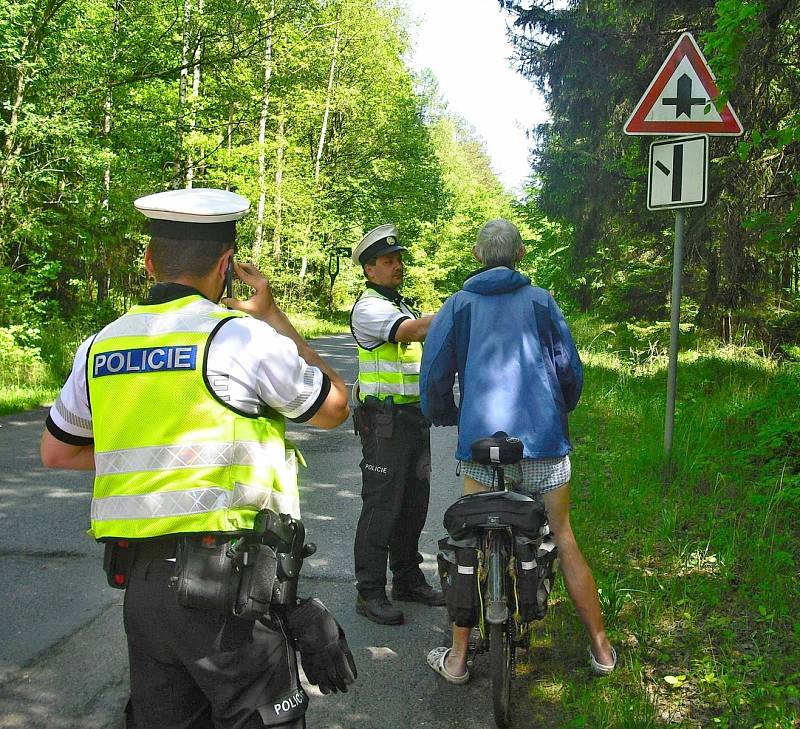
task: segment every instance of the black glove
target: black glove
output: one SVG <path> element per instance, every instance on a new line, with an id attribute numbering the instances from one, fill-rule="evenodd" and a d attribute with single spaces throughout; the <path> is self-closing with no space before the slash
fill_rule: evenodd
<path id="1" fill-rule="evenodd" d="M 314 598 L 302 600 L 288 615 L 286 624 L 299 652 L 303 668 L 309 683 L 317 685 L 323 694 L 340 691 L 346 692 L 348 685 L 353 683 L 357 676 L 356 666 L 345 637 L 345 633 L 332 614 L 319 599 Z"/>

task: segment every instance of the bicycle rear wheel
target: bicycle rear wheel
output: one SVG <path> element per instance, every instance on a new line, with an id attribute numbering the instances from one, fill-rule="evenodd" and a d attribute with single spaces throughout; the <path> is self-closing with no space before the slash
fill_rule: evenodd
<path id="1" fill-rule="evenodd" d="M 491 675 L 491 688 L 495 723 L 501 729 L 508 727 L 510 714 L 510 697 L 512 666 L 514 647 L 509 634 L 508 621 L 500 624 L 489 624 L 489 644 Z"/>

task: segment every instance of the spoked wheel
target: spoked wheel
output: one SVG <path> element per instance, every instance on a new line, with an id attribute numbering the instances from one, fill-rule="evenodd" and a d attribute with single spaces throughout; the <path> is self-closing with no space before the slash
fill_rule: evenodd
<path id="1" fill-rule="evenodd" d="M 495 723 L 500 729 L 504 729 L 509 726 L 510 710 L 510 693 L 514 647 L 509 635 L 508 624 L 489 624 L 489 645 L 491 672 L 491 686 Z"/>

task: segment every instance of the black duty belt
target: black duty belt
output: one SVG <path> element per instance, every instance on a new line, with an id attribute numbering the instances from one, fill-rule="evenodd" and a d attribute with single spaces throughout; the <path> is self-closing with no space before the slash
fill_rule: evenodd
<path id="1" fill-rule="evenodd" d="M 177 553 L 178 538 L 174 537 L 169 538 L 149 539 L 130 542 L 135 551 L 136 560 L 169 559 L 174 558 Z"/>

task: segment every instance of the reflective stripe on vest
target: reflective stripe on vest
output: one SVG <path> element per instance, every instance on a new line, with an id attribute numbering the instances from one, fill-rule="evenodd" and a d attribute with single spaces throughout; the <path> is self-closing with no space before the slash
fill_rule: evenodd
<path id="1" fill-rule="evenodd" d="M 386 342 L 371 350 L 363 348 L 356 340 L 359 362 L 359 396 L 362 400 L 369 395 L 382 399 L 392 395 L 394 404 L 415 404 L 419 402 L 419 374 L 422 355 L 422 344 L 418 342 L 402 342 L 394 343 Z M 400 311 L 405 314 L 396 304 L 373 289 L 366 289 L 361 298 L 376 297 L 388 301 Z"/>
<path id="2" fill-rule="evenodd" d="M 390 395 L 394 396 L 393 401 L 398 404 L 419 402 L 419 383 L 409 383 L 395 384 L 384 382 L 365 382 L 359 379 L 359 393 L 362 399 L 368 395 L 373 395 L 381 399 Z"/>
<path id="3" fill-rule="evenodd" d="M 248 417 L 227 407 L 208 389 L 202 368 L 212 332 L 229 319 L 242 314 L 223 310 L 197 294 L 162 304 L 138 306 L 100 332 L 90 347 L 86 369 L 93 416 L 96 472 L 93 497 L 91 534 L 98 539 L 111 537 L 144 538 L 184 532 L 241 532 L 252 528 L 256 511 L 267 506 L 299 517 L 295 452 L 285 448 L 283 417 Z"/>
<path id="4" fill-rule="evenodd" d="M 135 496 L 116 496 L 93 500 L 91 507 L 91 521 L 131 520 L 195 515 L 226 509 L 242 507 L 258 510 L 269 508 L 279 513 L 297 513 L 297 498 L 290 495 L 236 483 L 232 491 L 220 488 L 201 488 L 182 491 L 154 493 Z"/>
<path id="5" fill-rule="evenodd" d="M 257 442 L 238 442 L 234 443 L 210 443 L 147 447 L 104 452 L 95 454 L 96 475 L 100 475 L 162 470 L 171 470 L 209 466 L 249 465 L 263 468 L 270 466 L 271 456 L 269 450 Z"/>
<path id="6" fill-rule="evenodd" d="M 389 373 L 400 373 L 412 375 L 419 374 L 420 366 L 418 362 L 406 362 L 384 361 L 379 362 L 366 359 L 360 362 L 360 371 L 364 373 L 371 373 L 381 371 Z"/>

